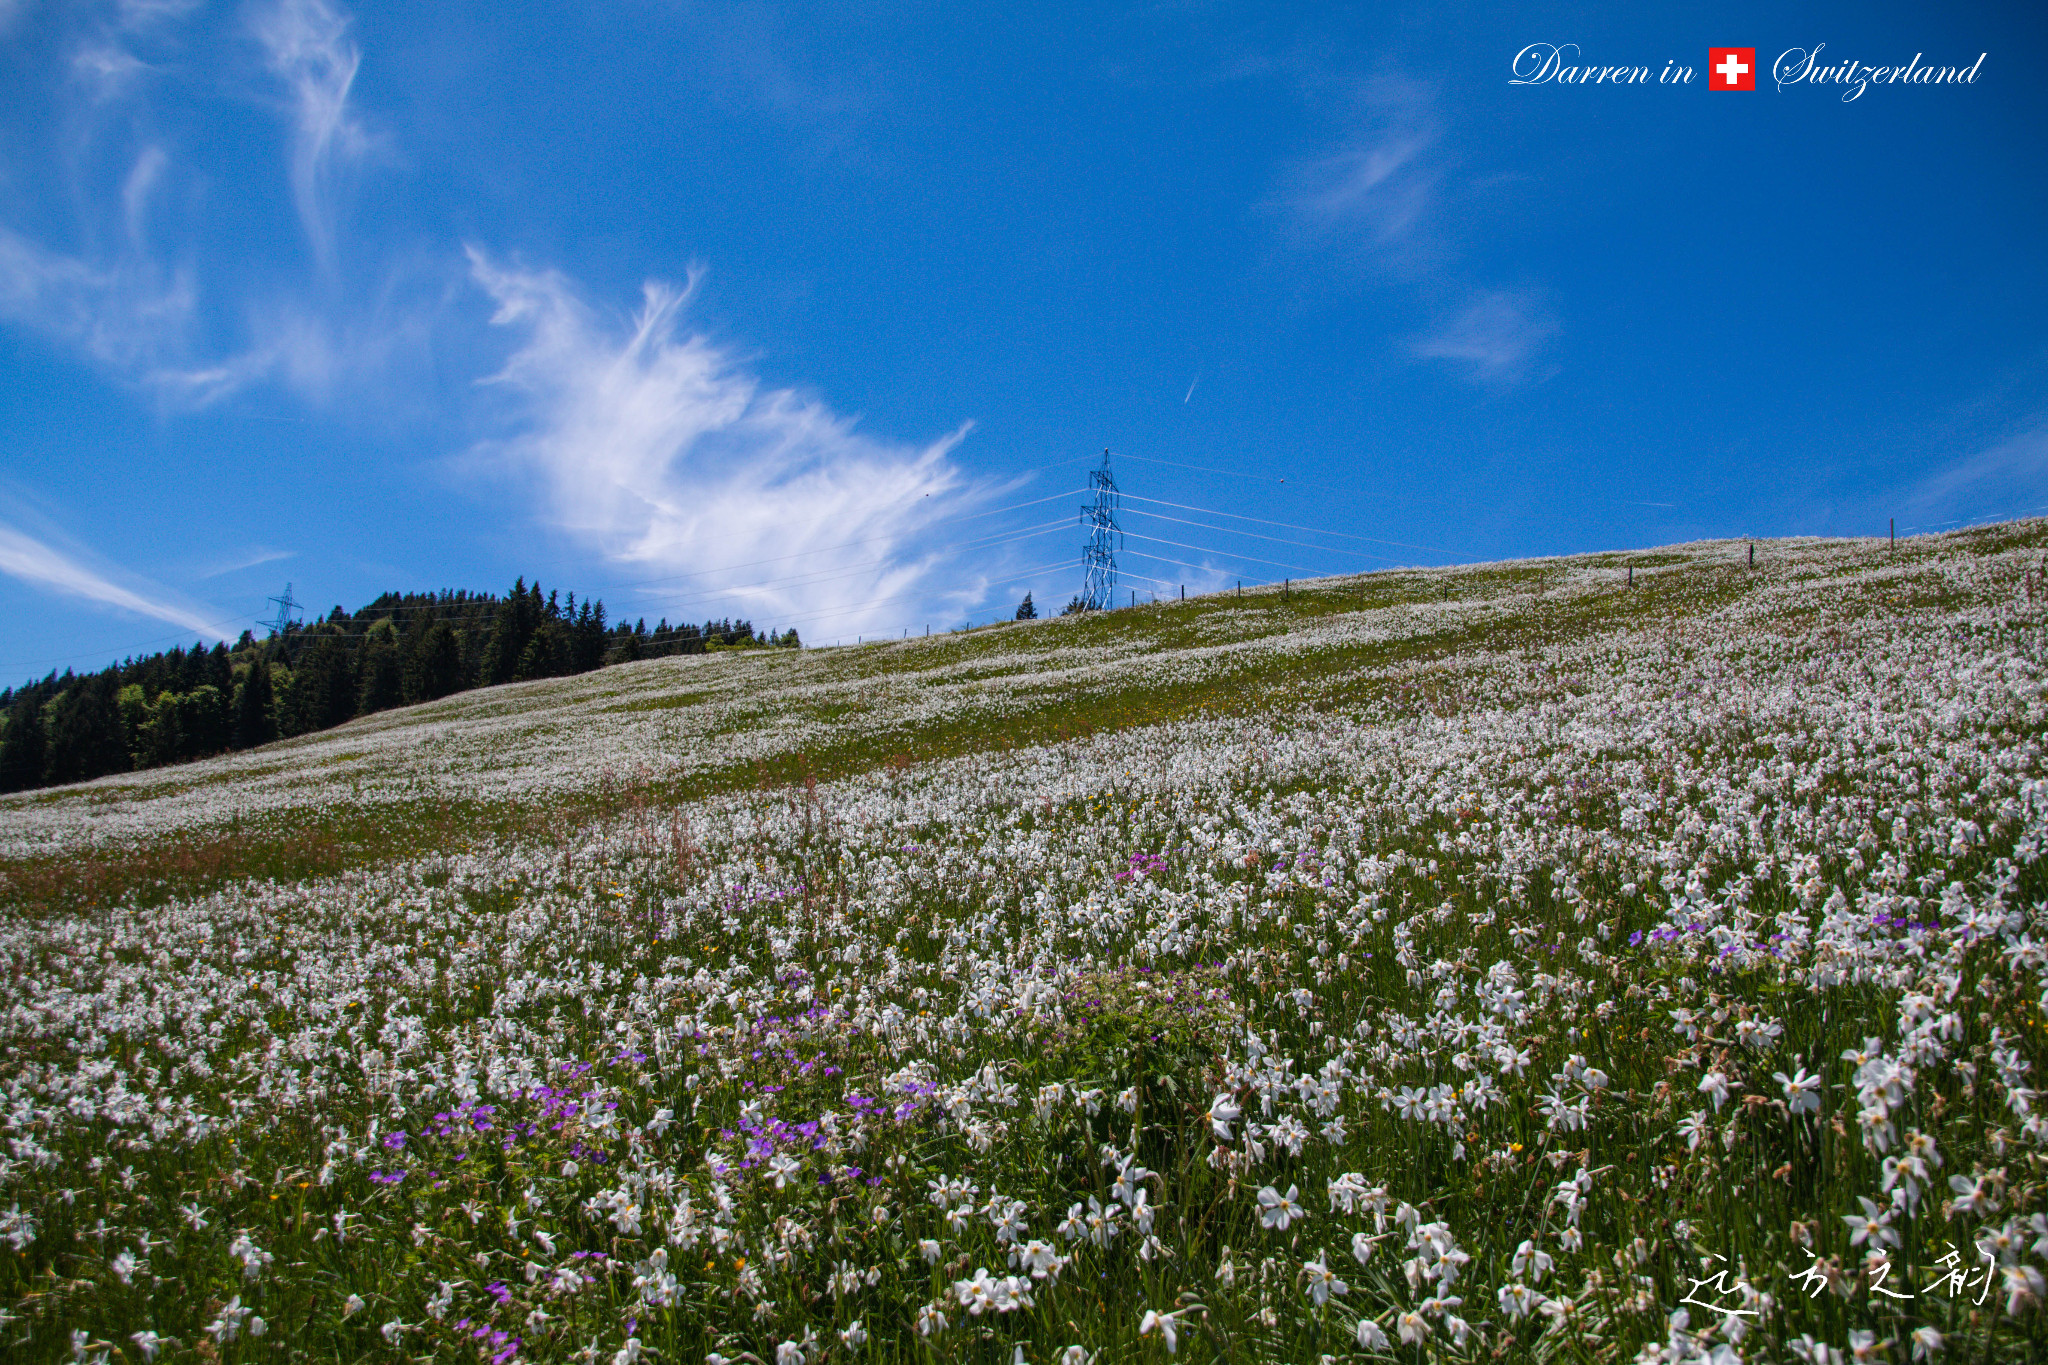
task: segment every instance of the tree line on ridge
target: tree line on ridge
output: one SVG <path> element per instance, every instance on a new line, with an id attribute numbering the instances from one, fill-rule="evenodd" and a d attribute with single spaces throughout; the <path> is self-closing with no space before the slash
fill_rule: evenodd
<path id="1" fill-rule="evenodd" d="M 0 692 L 0 792 L 17 791 L 177 763 L 335 727 L 357 717 L 495 684 L 578 674 L 618 662 L 735 648 L 800 646 L 796 630 L 758 635 L 750 621 L 726 619 L 649 628 L 643 619 L 608 627 L 603 602 L 547 594 L 521 577 L 504 597 L 478 592 L 386 593 L 351 614 L 336 606 L 327 617 L 258 637 L 246 630 L 234 645 L 205 643 L 127 659 L 94 673 L 56 673 Z"/>

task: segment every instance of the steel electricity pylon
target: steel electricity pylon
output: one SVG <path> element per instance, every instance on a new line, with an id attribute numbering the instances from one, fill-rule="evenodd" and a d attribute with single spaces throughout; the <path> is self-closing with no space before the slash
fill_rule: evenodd
<path id="1" fill-rule="evenodd" d="M 299 615 L 303 606 L 293 598 L 292 587 L 288 581 L 282 595 L 266 599 L 278 607 L 275 619 L 258 622 L 277 634 L 283 634 L 289 626 L 303 624 Z"/>
<path id="2" fill-rule="evenodd" d="M 1117 577 L 1115 550 L 1123 545 L 1123 534 L 1117 519 L 1121 501 L 1110 467 L 1110 451 L 1105 449 L 1101 466 L 1090 474 L 1092 501 L 1081 509 L 1082 520 L 1090 527 L 1090 536 L 1083 553 L 1085 575 L 1081 598 L 1086 610 L 1103 610 L 1113 606 Z"/>

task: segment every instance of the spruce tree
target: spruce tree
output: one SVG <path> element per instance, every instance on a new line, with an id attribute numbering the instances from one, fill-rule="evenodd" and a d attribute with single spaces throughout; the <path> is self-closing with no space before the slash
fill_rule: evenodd
<path id="1" fill-rule="evenodd" d="M 401 665 L 396 629 L 387 617 L 375 623 L 370 630 L 361 649 L 358 670 L 360 680 L 355 711 L 357 715 L 367 715 L 400 705 L 403 700 Z"/>
<path id="2" fill-rule="evenodd" d="M 20 791 L 42 785 L 46 752 L 46 738 L 43 713 L 44 699 L 39 691 L 26 689 L 9 710 L 4 738 L 0 738 L 0 791 Z"/>
<path id="3" fill-rule="evenodd" d="M 448 622 L 436 620 L 429 626 L 416 652 L 417 700 L 435 700 L 464 689 L 465 683 L 461 644 L 454 629 Z"/>
<path id="4" fill-rule="evenodd" d="M 274 693 L 270 663 L 259 648 L 253 654 L 234 693 L 231 744 L 236 749 L 249 749 L 269 742 L 277 737 L 278 729 L 274 713 Z"/>
<path id="5" fill-rule="evenodd" d="M 537 620 L 540 607 L 538 583 L 529 591 L 521 574 L 507 598 L 498 604 L 484 649 L 481 667 L 481 684 L 489 686 L 513 680 Z"/>

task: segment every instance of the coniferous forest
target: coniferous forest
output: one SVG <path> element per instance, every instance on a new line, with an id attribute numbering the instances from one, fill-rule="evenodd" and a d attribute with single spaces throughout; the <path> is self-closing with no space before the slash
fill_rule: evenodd
<path id="1" fill-rule="evenodd" d="M 500 683 L 579 674 L 613 663 L 730 648 L 799 646 L 796 630 L 759 636 L 750 621 L 725 619 L 672 626 L 664 619 L 651 630 L 643 619 L 609 626 L 602 601 L 559 597 L 521 578 L 505 596 L 465 591 L 384 594 L 351 614 L 337 605 L 326 617 L 258 639 L 247 630 L 235 644 L 195 645 L 122 661 L 96 673 L 56 673 L 0 692 L 0 791 L 16 791 L 182 762 L 337 726 L 360 716 Z"/>

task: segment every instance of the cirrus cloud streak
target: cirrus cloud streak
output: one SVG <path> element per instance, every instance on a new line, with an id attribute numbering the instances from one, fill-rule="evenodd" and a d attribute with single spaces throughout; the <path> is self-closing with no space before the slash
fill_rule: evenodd
<path id="1" fill-rule="evenodd" d="M 125 587 L 50 545 L 9 526 L 0 523 L 0 572 L 32 585 L 192 630 L 205 638 L 224 641 L 233 638 L 199 614 L 152 593 Z"/>

